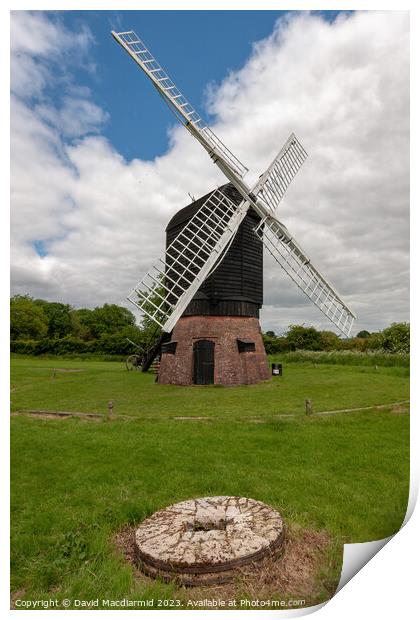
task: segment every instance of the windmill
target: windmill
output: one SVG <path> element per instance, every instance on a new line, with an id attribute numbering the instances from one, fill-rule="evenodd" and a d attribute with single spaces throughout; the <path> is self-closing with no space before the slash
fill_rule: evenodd
<path id="1" fill-rule="evenodd" d="M 253 382 L 267 378 L 268 368 L 260 347 L 261 335 L 253 337 L 258 341 L 254 348 L 249 346 L 247 361 L 241 365 L 249 369 L 253 358 L 257 372 L 246 371 L 232 381 L 226 381 L 222 375 L 226 370 L 226 364 L 222 364 L 218 377 L 197 377 L 193 364 L 214 365 L 214 345 L 221 332 L 204 337 L 194 331 L 186 335 L 184 330 L 178 329 L 179 337 L 185 341 L 180 366 L 185 366 L 188 348 L 191 364 L 187 364 L 186 372 L 191 380 L 180 379 L 174 361 L 168 362 L 180 343 L 173 336 L 199 291 L 220 268 L 232 249 L 238 231 L 243 230 L 246 220 L 252 212 L 255 218 L 252 230 L 256 243 L 266 248 L 280 266 L 302 291 L 337 328 L 344 336 L 349 336 L 355 316 L 332 285 L 322 275 L 284 225 L 276 218 L 276 211 L 288 187 L 307 157 L 307 153 L 294 134 L 290 136 L 275 158 L 253 187 L 248 186 L 244 178 L 248 170 L 205 123 L 134 31 L 112 32 L 113 37 L 144 72 L 180 122 L 203 147 L 227 179 L 228 183 L 195 202 L 195 207 L 186 222 L 168 244 L 168 230 L 166 251 L 133 290 L 127 298 L 160 328 L 163 335 L 149 353 L 149 361 L 171 332 L 173 341 L 163 344 L 161 373 L 164 359 L 167 370 L 159 378 L 159 382 L 182 383 L 220 383 L 229 384 Z M 247 351 L 247 338 L 236 337 L 239 351 Z M 207 343 L 201 351 L 196 346 L 198 342 Z"/>

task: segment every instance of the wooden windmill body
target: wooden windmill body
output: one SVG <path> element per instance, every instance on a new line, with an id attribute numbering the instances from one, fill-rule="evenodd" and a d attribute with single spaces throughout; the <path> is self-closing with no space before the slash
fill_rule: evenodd
<path id="1" fill-rule="evenodd" d="M 256 383 L 269 378 L 267 358 L 263 343 L 259 321 L 259 315 L 263 300 L 263 244 L 253 231 L 260 222 L 258 215 L 251 207 L 239 227 L 234 239 L 216 269 L 206 278 L 174 327 L 170 342 L 162 344 L 158 383 L 191 384 L 208 384 L 233 385 Z M 176 213 L 166 228 L 166 245 L 169 246 L 208 197 L 207 194 Z M 242 198 L 230 183 L 221 189 L 234 202 L 240 204 Z"/>

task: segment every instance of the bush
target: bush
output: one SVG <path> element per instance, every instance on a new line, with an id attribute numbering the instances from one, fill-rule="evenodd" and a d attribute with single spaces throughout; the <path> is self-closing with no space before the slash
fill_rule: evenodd
<path id="1" fill-rule="evenodd" d="M 114 356 L 125 357 L 134 352 L 134 347 L 127 339 L 126 334 L 127 330 L 123 330 L 123 332 L 115 334 L 104 334 L 100 338 L 88 341 L 72 336 L 67 336 L 63 338 L 45 338 L 38 340 L 29 339 L 23 340 L 15 340 L 11 341 L 11 352 L 28 355 L 46 355 L 46 354 L 66 356 L 84 354 L 104 354 L 108 356 Z M 142 340 L 139 336 L 139 330 L 132 328 L 128 332 L 134 342 L 142 345 Z"/>
<path id="2" fill-rule="evenodd" d="M 39 355 L 51 351 L 53 348 L 54 339 L 45 338 L 38 341 L 36 345 L 34 353 L 35 355 Z"/>
<path id="3" fill-rule="evenodd" d="M 410 349 L 410 325 L 407 323 L 393 323 L 391 326 L 383 330 L 380 337 L 381 348 L 385 351 L 393 353 L 409 353 Z"/>
<path id="4" fill-rule="evenodd" d="M 112 354 L 127 355 L 133 352 L 133 345 L 128 341 L 124 335 L 120 334 L 104 334 L 98 339 L 97 344 L 97 350 L 108 354 Z"/>
<path id="5" fill-rule="evenodd" d="M 321 349 L 325 351 L 335 350 L 339 349 L 341 344 L 341 340 L 338 335 L 333 332 L 329 331 L 322 331 L 318 333 L 320 333 L 321 339 Z"/>
<path id="6" fill-rule="evenodd" d="M 268 332 L 263 335 L 263 341 L 265 349 L 267 354 L 273 354 L 289 350 L 289 343 L 285 337 L 280 337 L 276 336 L 273 332 Z"/>
<path id="7" fill-rule="evenodd" d="M 70 336 L 59 339 L 50 339 L 46 338 L 39 340 L 16 340 L 11 342 L 11 352 L 16 353 L 30 355 L 42 355 L 46 354 L 61 355 L 66 355 L 72 353 L 88 353 L 92 351 L 92 344 Z"/>
<path id="8" fill-rule="evenodd" d="M 302 325 L 290 325 L 286 336 L 290 350 L 294 351 L 299 350 L 310 350 L 315 351 L 322 350 L 323 346 L 323 341 L 321 333 L 317 331 L 314 327 L 305 327 Z"/>
<path id="9" fill-rule="evenodd" d="M 337 351 L 366 351 L 372 348 L 370 345 L 370 342 L 368 338 L 361 338 L 356 336 L 356 337 L 345 339 L 341 339 L 337 348 Z"/>
<path id="10" fill-rule="evenodd" d="M 69 353 L 86 353 L 92 351 L 92 344 L 75 337 L 71 336 L 67 336 L 63 338 L 50 341 L 50 349 L 41 352 L 45 353 L 49 351 L 54 353 L 58 355 L 65 355 Z"/>
<path id="11" fill-rule="evenodd" d="M 382 347 L 382 333 L 380 332 L 376 332 L 371 334 L 367 340 L 367 349 L 370 350 L 380 350 Z"/>
<path id="12" fill-rule="evenodd" d="M 36 348 L 39 341 L 33 340 L 13 340 L 10 344 L 10 348 L 12 353 L 16 353 L 28 355 L 35 355 Z"/>

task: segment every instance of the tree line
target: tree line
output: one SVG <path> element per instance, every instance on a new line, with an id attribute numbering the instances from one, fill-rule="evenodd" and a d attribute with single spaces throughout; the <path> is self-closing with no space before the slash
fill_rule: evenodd
<path id="1" fill-rule="evenodd" d="M 290 325 L 287 332 L 279 337 L 272 330 L 263 334 L 264 345 L 267 353 L 272 354 L 284 352 L 303 350 L 312 351 L 334 351 L 351 350 L 364 352 L 369 351 L 382 351 L 390 353 L 410 353 L 410 327 L 409 323 L 402 322 L 392 324 L 382 331 L 370 333 L 367 329 L 361 331 L 353 338 L 341 338 L 331 331 L 319 331 L 312 327 L 306 327 L 302 325 Z"/>
<path id="2" fill-rule="evenodd" d="M 127 355 L 135 351 L 131 341 L 143 346 L 150 342 L 155 329 L 150 320 L 144 319 L 140 325 L 136 325 L 134 314 L 126 308 L 115 304 L 104 304 L 93 309 L 75 308 L 68 304 L 33 298 L 27 295 L 14 295 L 10 301 L 11 352 L 39 355 L 47 353 L 60 355 L 71 354 L 94 354 Z M 264 345 L 268 354 L 300 350 L 318 351 L 351 350 L 363 351 L 372 350 L 381 350 L 393 353 L 408 353 L 410 345 L 410 327 L 408 323 L 395 323 L 380 332 L 370 333 L 365 330 L 361 331 L 353 338 L 344 339 L 329 331 L 321 331 L 301 325 L 291 325 L 283 335 L 277 335 L 272 331 L 268 331 L 263 334 Z"/>
<path id="3" fill-rule="evenodd" d="M 81 308 L 77 309 L 68 304 L 31 298 L 27 295 L 16 295 L 10 299 L 10 331 L 12 352 L 38 355 L 45 353 L 57 354 L 80 353 L 98 353 L 122 355 L 132 353 L 134 348 L 129 340 L 142 345 L 149 336 L 149 330 L 136 325 L 134 314 L 126 308 L 115 304 L 108 304 L 92 309 Z"/>

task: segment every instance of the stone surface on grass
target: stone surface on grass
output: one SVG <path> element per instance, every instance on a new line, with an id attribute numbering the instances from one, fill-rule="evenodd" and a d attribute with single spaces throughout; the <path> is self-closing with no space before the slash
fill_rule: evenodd
<path id="1" fill-rule="evenodd" d="M 234 577 L 235 569 L 256 561 L 281 550 L 284 538 L 284 525 L 280 513 L 260 501 L 242 497 L 218 496 L 188 500 L 170 506 L 157 512 L 143 522 L 136 531 L 135 540 L 136 557 L 142 569 L 149 574 L 169 580 L 175 578 L 178 582 L 190 585 L 206 583 L 218 583 L 228 581 Z"/>

